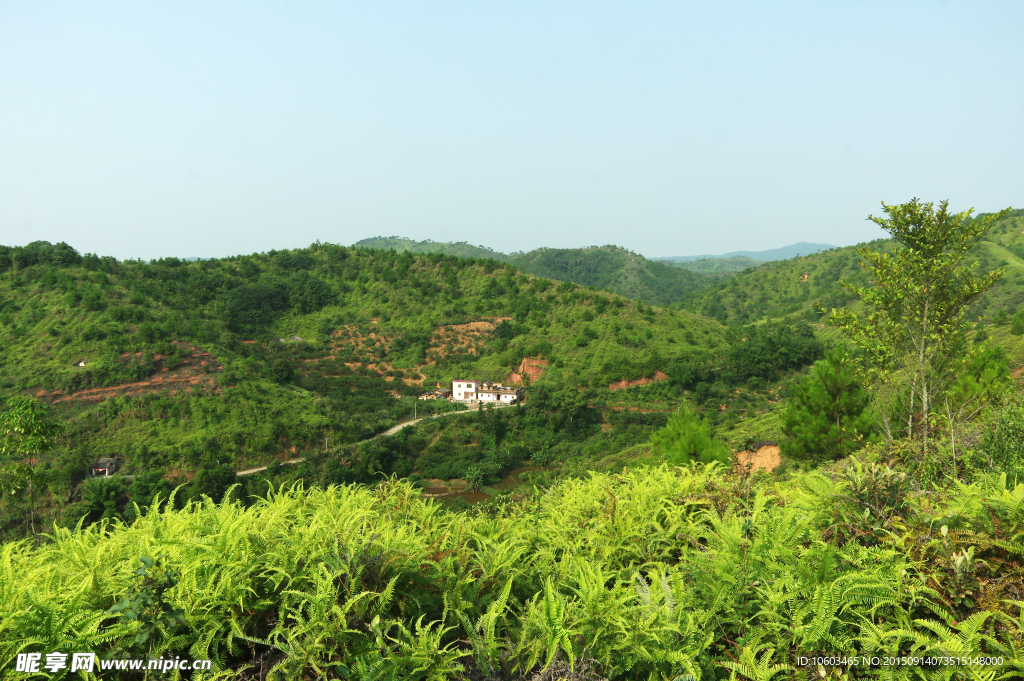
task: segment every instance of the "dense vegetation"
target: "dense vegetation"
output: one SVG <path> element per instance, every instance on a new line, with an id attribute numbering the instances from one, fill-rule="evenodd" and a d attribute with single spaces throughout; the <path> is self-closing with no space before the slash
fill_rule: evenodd
<path id="1" fill-rule="evenodd" d="M 474 246 L 464 242 L 436 242 L 431 240 L 415 241 L 411 239 L 395 236 L 389 237 L 375 237 L 363 239 L 355 243 L 353 247 L 386 250 L 393 250 L 397 252 L 428 253 L 438 253 L 466 258 L 489 258 L 505 262 L 510 257 L 503 253 L 495 251 L 485 246 Z"/>
<path id="2" fill-rule="evenodd" d="M 701 274 L 719 277 L 728 277 L 763 263 L 763 261 L 744 256 L 733 256 L 718 258 L 704 258 L 696 260 L 688 260 L 666 261 L 674 266 Z"/>
<path id="3" fill-rule="evenodd" d="M 8 543 L 0 555 L 8 579 L 0 595 L 0 669 L 9 670 L 18 651 L 87 648 L 103 657 L 176 655 L 214 660 L 215 670 L 244 678 L 444 679 L 453 678 L 672 679 L 685 672 L 704 679 L 733 678 L 817 678 L 817 666 L 799 667 L 800 656 L 834 650 L 848 656 L 993 657 L 1002 664 L 836 665 L 852 678 L 949 678 L 955 673 L 1020 675 L 1020 618 L 1012 599 L 1020 599 L 1021 536 L 1024 531 L 1024 486 L 1011 490 L 992 476 L 952 487 L 923 488 L 913 476 L 879 465 L 853 461 L 835 472 L 803 474 L 784 484 L 727 475 L 720 469 L 652 469 L 566 481 L 547 492 L 501 500 L 465 513 L 446 512 L 405 484 L 281 491 L 255 506 L 203 503 L 142 515 L 133 525 L 59 531 L 40 549 Z M 139 557 L 161 558 L 143 574 L 159 584 L 168 570 L 181 572 L 176 585 L 147 597 L 156 602 L 138 622 L 109 611 L 115 603 L 138 592 Z M 160 617 L 159 601 L 182 613 L 180 622 Z M 149 619 L 159 624 L 141 643 L 134 635 Z"/>
<path id="4" fill-rule="evenodd" d="M 677 268 L 662 262 L 647 260 L 642 256 L 619 247 L 605 246 L 579 249 L 541 249 L 511 256 L 510 262 L 524 271 L 543 277 L 606 289 L 630 298 L 661 306 L 667 306 L 707 286 L 710 281 L 708 277 L 689 270 Z"/>
<path id="5" fill-rule="evenodd" d="M 421 253 L 441 253 L 465 257 L 488 258 L 510 263 L 523 272 L 540 277 L 602 289 L 633 299 L 660 306 L 667 306 L 707 286 L 721 273 L 716 270 L 713 276 L 705 276 L 700 268 L 687 266 L 681 271 L 659 261 L 653 261 L 620 247 L 610 246 L 573 249 L 544 248 L 524 253 L 505 254 L 462 243 L 417 242 L 396 237 L 378 237 L 357 242 L 356 246 L 360 247 Z M 735 272 L 735 263 L 730 261 L 723 272 Z"/>

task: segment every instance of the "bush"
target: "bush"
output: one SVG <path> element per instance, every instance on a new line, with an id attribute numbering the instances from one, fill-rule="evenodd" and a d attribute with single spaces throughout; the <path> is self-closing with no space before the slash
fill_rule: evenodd
<path id="1" fill-rule="evenodd" d="M 269 324 L 277 314 L 289 307 L 289 293 L 287 287 L 282 283 L 270 280 L 262 280 L 253 284 L 246 284 L 233 289 L 227 296 L 227 312 L 231 324 L 236 327 L 251 327 Z"/>
<path id="2" fill-rule="evenodd" d="M 82 488 L 82 496 L 87 505 L 88 522 L 97 522 L 104 519 L 111 519 L 120 518 L 120 509 L 124 507 L 126 500 L 127 489 L 122 478 L 105 479 L 101 478 L 87 481 Z"/>
<path id="3" fill-rule="evenodd" d="M 995 472 L 1006 473 L 1008 487 L 1013 487 L 1019 482 L 1024 482 L 1024 406 L 1016 405 L 1005 410 L 991 427 L 986 429 L 981 448 L 991 460 Z"/>
<path id="4" fill-rule="evenodd" d="M 1011 320 L 1010 334 L 1017 336 L 1024 335 L 1024 309 L 1014 314 Z"/>

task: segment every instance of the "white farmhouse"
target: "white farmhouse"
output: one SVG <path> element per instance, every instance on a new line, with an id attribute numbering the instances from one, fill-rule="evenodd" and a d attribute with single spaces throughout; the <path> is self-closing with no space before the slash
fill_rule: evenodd
<path id="1" fill-rule="evenodd" d="M 473 401 L 510 404 L 523 399 L 523 388 L 505 386 L 485 381 L 458 379 L 452 382 L 452 399 L 456 401 Z"/>
<path id="2" fill-rule="evenodd" d="M 477 399 L 477 387 L 481 382 L 477 380 L 458 379 L 452 382 L 452 399 L 459 401 L 468 401 Z"/>

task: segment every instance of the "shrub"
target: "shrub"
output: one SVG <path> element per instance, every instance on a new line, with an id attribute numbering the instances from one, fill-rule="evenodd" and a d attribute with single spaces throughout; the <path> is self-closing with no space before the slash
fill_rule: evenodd
<path id="1" fill-rule="evenodd" d="M 1007 484 L 1010 488 L 1019 482 L 1024 482 L 1024 406 L 1016 405 L 1005 410 L 991 427 L 986 430 L 982 443 L 982 449 L 992 461 L 994 471 L 1007 474 Z"/>
<path id="2" fill-rule="evenodd" d="M 227 311 L 230 322 L 235 326 L 247 327 L 263 325 L 270 323 L 276 314 L 286 309 L 289 304 L 288 288 L 280 282 L 265 280 L 252 284 L 246 284 L 232 290 L 227 297 Z"/>
<path id="3" fill-rule="evenodd" d="M 1010 334 L 1017 336 L 1024 335 L 1024 309 L 1014 314 L 1011 320 Z"/>

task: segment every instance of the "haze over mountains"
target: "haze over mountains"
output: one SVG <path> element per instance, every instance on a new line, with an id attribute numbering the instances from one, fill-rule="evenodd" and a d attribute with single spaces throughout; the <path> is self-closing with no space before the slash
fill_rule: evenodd
<path id="1" fill-rule="evenodd" d="M 490 257 L 506 262 L 520 253 L 507 254 L 493 250 L 485 246 L 475 246 L 465 242 L 437 242 L 430 240 L 417 241 L 404 237 L 392 236 L 390 237 L 374 237 L 361 240 L 352 245 L 359 247 L 386 249 L 393 248 L 397 251 L 409 251 L 414 253 L 429 252 L 437 252 L 465 257 Z M 760 251 L 736 251 L 717 255 L 709 254 L 682 256 L 652 257 L 647 260 L 665 262 L 680 263 L 711 259 L 720 260 L 728 260 L 740 258 L 761 262 L 786 259 L 802 255 L 806 255 L 834 248 L 833 245 L 804 242 L 799 242 L 788 246 Z M 580 249 L 552 249 L 542 248 L 535 251 L 568 250 L 582 250 Z"/>
<path id="2" fill-rule="evenodd" d="M 701 255 L 665 257 L 655 257 L 650 259 L 658 261 L 687 262 L 708 259 L 725 259 L 737 257 L 744 257 L 763 262 L 786 259 L 802 255 L 806 255 L 834 248 L 832 245 L 803 242 L 779 248 L 760 251 L 736 251 L 718 255 L 707 254 Z"/>

